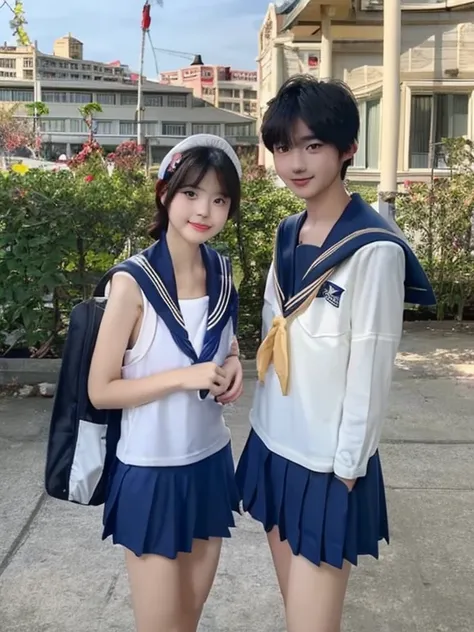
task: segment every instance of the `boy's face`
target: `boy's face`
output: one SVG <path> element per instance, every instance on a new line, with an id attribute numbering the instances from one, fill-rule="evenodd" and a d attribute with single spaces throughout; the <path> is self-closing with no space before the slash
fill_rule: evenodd
<path id="1" fill-rule="evenodd" d="M 355 152 L 355 146 L 349 151 L 341 155 L 334 146 L 323 143 L 317 139 L 303 121 L 297 120 L 293 130 L 291 147 L 274 147 L 274 156 L 275 170 L 287 187 L 299 197 L 305 200 L 312 199 L 327 190 L 337 181 L 341 180 L 340 175 L 343 163 L 352 157 Z"/>

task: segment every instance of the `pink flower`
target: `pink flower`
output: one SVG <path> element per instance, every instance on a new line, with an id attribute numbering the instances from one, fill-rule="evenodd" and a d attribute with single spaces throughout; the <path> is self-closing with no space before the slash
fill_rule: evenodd
<path id="1" fill-rule="evenodd" d="M 90 183 L 88 182 L 92 182 L 94 180 L 94 176 L 89 174 L 90 175 L 85 176 L 84 181 Z"/>

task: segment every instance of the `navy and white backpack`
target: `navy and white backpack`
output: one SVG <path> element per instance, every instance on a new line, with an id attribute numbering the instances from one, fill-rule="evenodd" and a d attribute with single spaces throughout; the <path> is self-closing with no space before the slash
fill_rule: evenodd
<path id="1" fill-rule="evenodd" d="M 218 348 L 223 328 L 231 317 L 236 331 L 238 299 L 232 280 L 230 260 L 207 246 L 201 246 L 201 252 L 208 274 L 208 293 L 210 297 L 208 325 L 201 355 L 197 356 L 190 342 L 179 307 L 171 260 L 164 238 L 144 251 L 115 266 L 100 280 L 92 296 L 74 307 L 71 314 L 51 418 L 45 470 L 45 487 L 48 494 L 54 498 L 84 505 L 102 505 L 105 501 L 106 487 L 120 437 L 122 410 L 97 410 L 90 401 L 88 394 L 88 376 L 96 341 L 106 304 L 105 289 L 114 272 L 121 270 L 132 275 L 159 316 L 166 324 L 177 344 L 193 363 L 212 361 Z M 203 400 L 209 395 L 208 391 L 201 391 L 198 395 Z"/>
<path id="2" fill-rule="evenodd" d="M 75 306 L 70 314 L 70 322 L 61 365 L 51 419 L 46 461 L 45 482 L 46 491 L 51 497 L 86 505 L 102 505 L 105 499 L 105 487 L 108 474 L 114 458 L 117 444 L 120 436 L 121 410 L 96 410 L 90 402 L 87 389 L 89 370 L 98 333 L 107 300 L 103 295 L 110 274 L 99 282 L 92 297 Z"/>

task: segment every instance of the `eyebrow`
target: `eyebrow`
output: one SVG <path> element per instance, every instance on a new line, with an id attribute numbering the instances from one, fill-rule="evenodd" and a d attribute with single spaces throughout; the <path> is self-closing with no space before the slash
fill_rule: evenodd
<path id="1" fill-rule="evenodd" d="M 204 189 L 198 185 L 189 184 L 185 184 L 180 188 L 191 188 L 196 189 L 200 191 L 204 191 Z M 229 194 L 226 193 L 222 191 L 221 191 L 216 194 L 217 195 L 219 195 L 223 197 L 230 197 Z"/>
<path id="2" fill-rule="evenodd" d="M 321 142 L 316 136 L 312 135 L 307 135 L 303 136 L 298 140 L 306 142 L 309 141 L 317 141 Z"/>

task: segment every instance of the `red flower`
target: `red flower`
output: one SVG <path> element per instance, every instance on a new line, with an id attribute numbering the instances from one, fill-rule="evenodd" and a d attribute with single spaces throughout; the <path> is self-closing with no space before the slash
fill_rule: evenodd
<path id="1" fill-rule="evenodd" d="M 87 182 L 92 182 L 94 180 L 94 176 L 92 175 L 87 175 L 86 177 L 85 175 L 84 181 Z"/>

